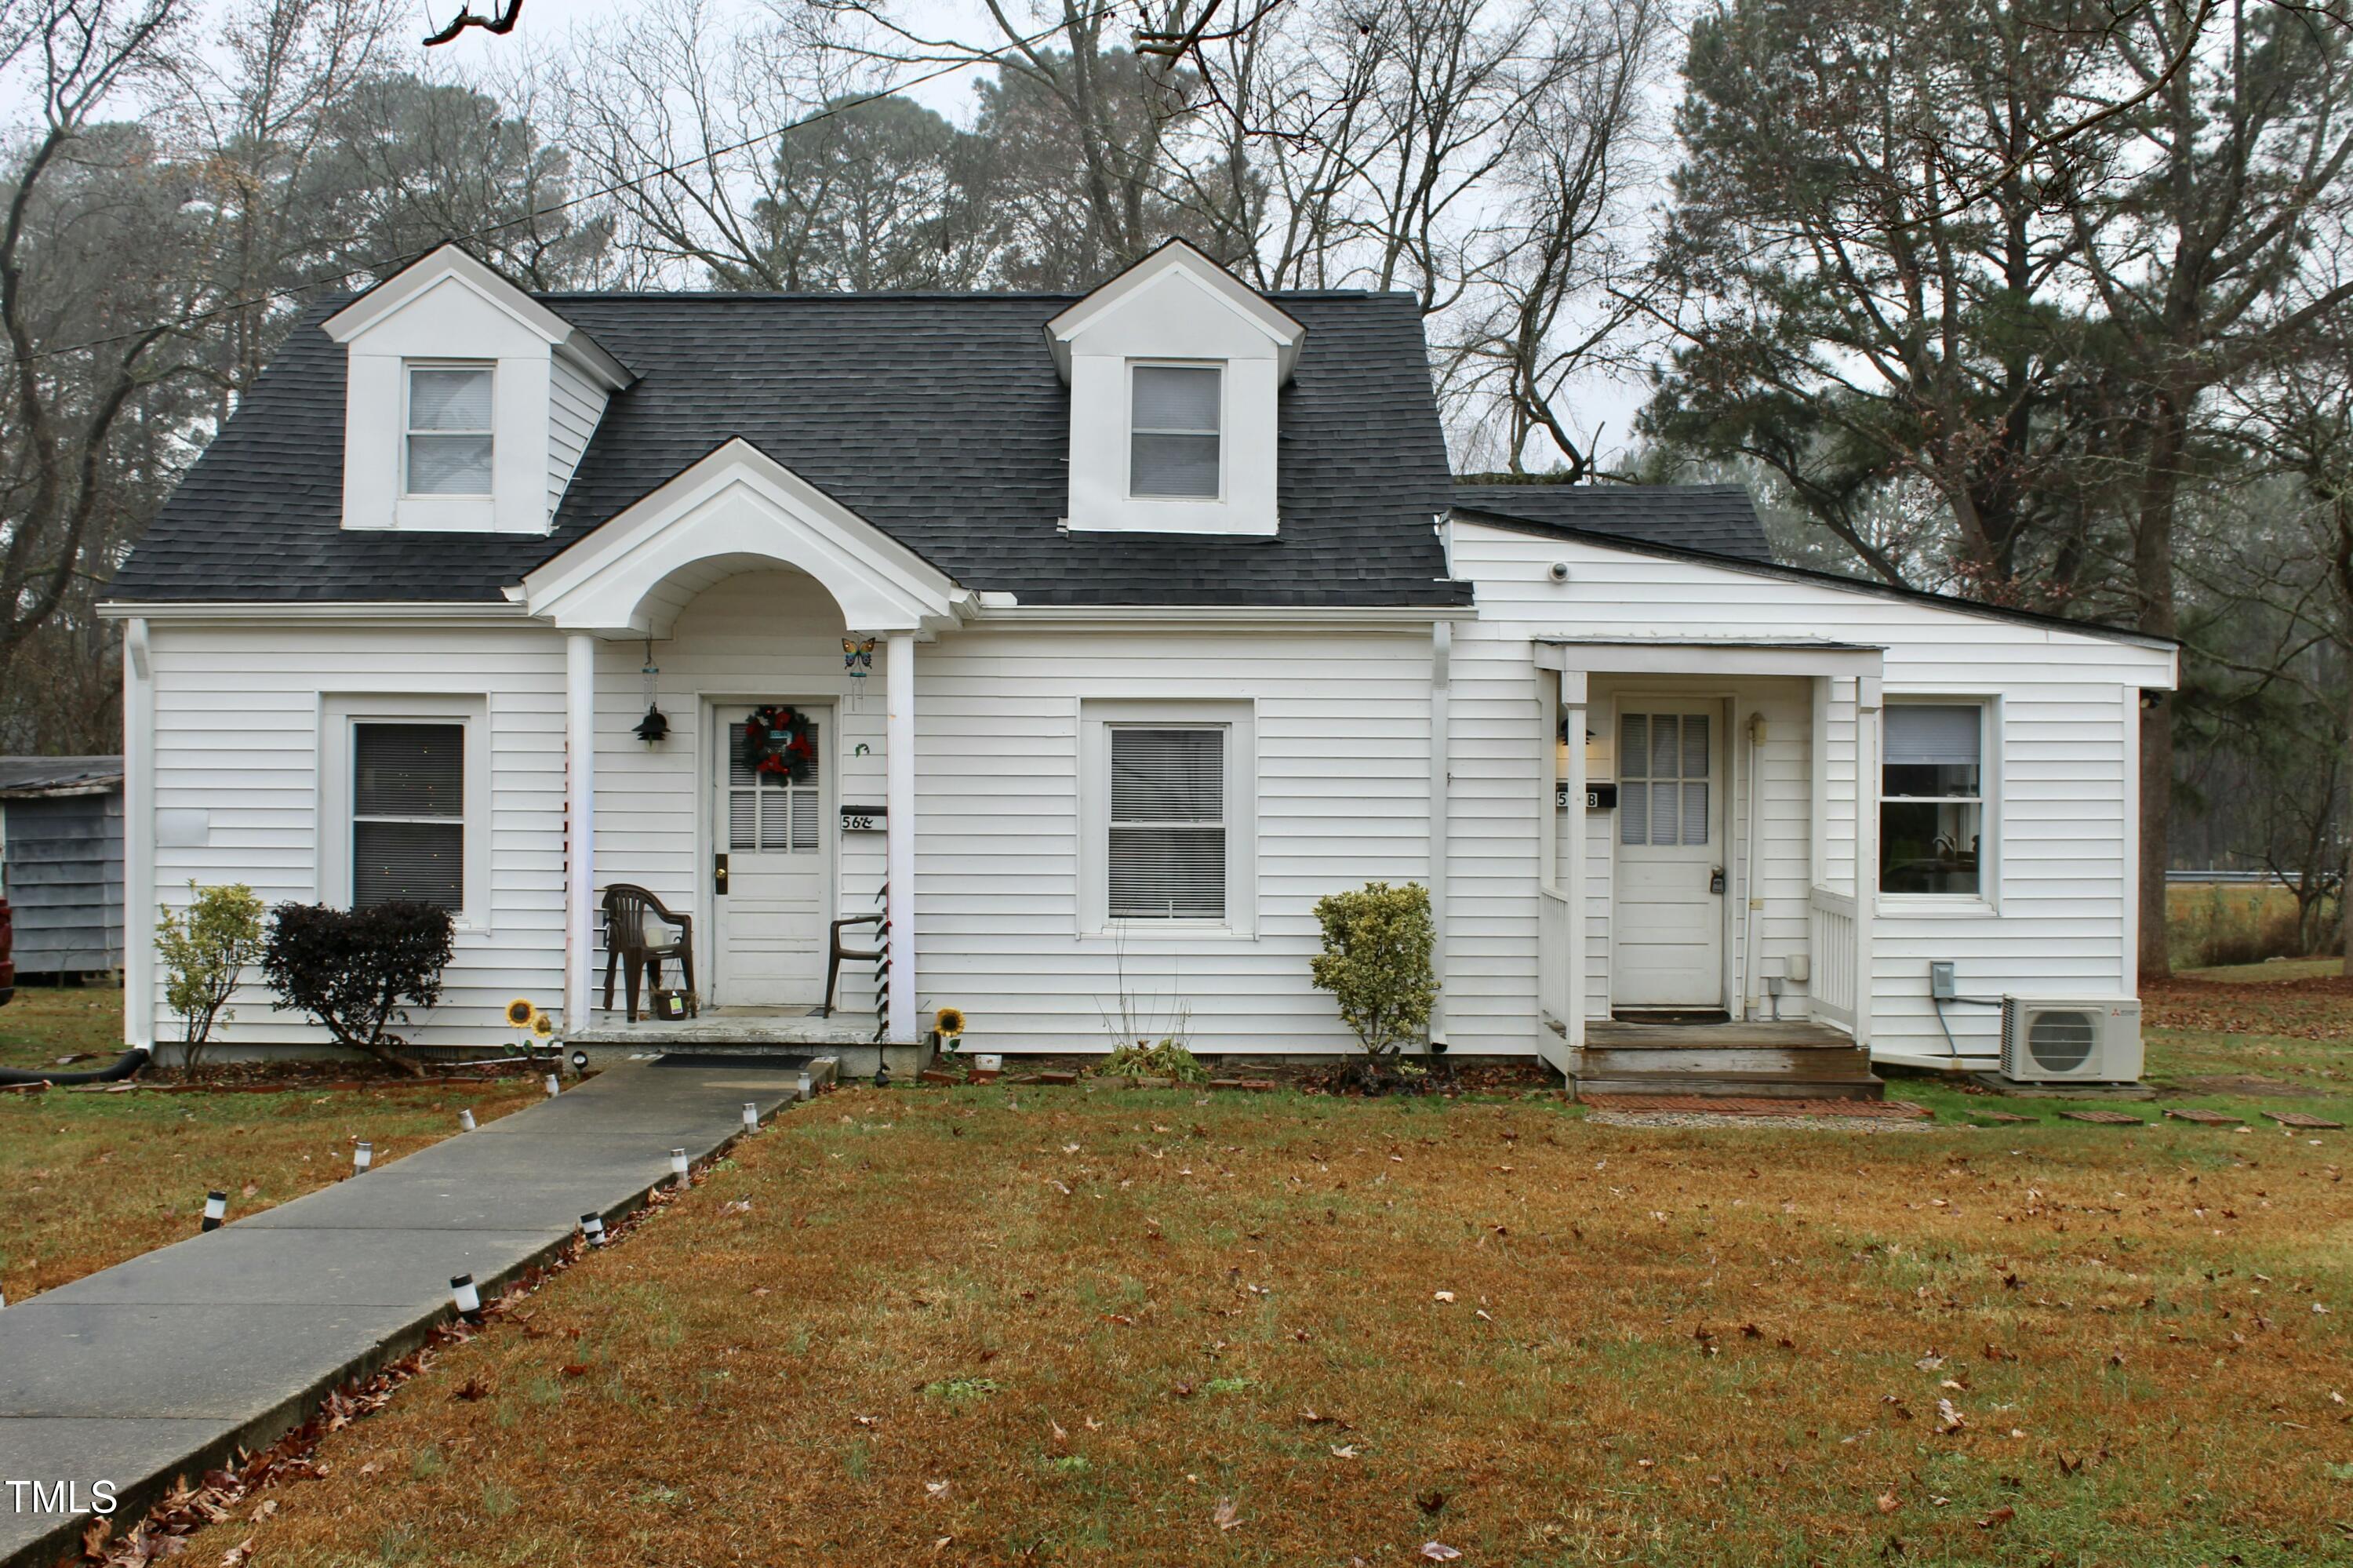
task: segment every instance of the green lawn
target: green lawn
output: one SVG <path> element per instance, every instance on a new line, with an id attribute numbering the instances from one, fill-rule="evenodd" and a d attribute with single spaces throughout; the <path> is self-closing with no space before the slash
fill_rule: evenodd
<path id="1" fill-rule="evenodd" d="M 0 1008 L 0 1066 L 29 1069 L 53 1067 L 60 1056 L 79 1053 L 100 1059 L 74 1063 L 72 1071 L 102 1065 L 123 1051 L 122 991 L 115 987 L 35 986 L 18 985 L 12 1001 Z"/>
<path id="2" fill-rule="evenodd" d="M 2067 1568 L 2292 1568 L 2351 1559 L 2353 1213 L 2341 1182 L 2346 1143 L 2165 1125 L 2117 1129 L 2069 1124 L 1864 1134 L 1794 1127 L 1664 1129 L 1603 1127 L 1548 1096 L 1413 1101 L 1000 1085 L 987 1089 L 849 1088 L 791 1111 L 617 1246 L 589 1255 L 320 1450 L 323 1478 L 272 1486 L 191 1542 L 186 1562 L 216 1563 L 246 1540 L 268 1565 L 780 1563 L 1393 1564 L 1535 1565 L 2067 1564 Z"/>

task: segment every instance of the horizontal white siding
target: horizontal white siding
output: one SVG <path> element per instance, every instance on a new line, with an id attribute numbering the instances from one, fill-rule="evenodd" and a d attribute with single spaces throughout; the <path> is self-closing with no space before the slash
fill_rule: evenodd
<path id="1" fill-rule="evenodd" d="M 917 657 L 917 948 L 920 1005 L 962 1007 L 976 1047 L 1107 1048 L 1124 996 L 1160 1031 L 1181 1011 L 1195 1048 L 1219 1052 L 1352 1049 L 1328 997 L 1310 985 L 1307 963 L 1321 941 L 1312 906 L 1324 895 L 1374 880 L 1422 880 L 1428 872 L 1430 640 L 1427 631 L 1342 633 L 1026 630 L 970 628 L 920 647 Z M 1080 932 L 1079 729 L 1082 703 L 1151 698 L 1253 704 L 1257 749 L 1255 933 L 1247 937 L 1136 931 L 1124 939 Z"/>
<path id="2" fill-rule="evenodd" d="M 498 1021 L 501 1008 L 514 995 L 555 1007 L 562 987 L 564 736 L 562 640 L 544 628 L 351 626 L 202 627 L 159 620 L 150 630 L 154 693 L 154 804 L 158 810 L 195 809 L 209 816 L 204 844 L 155 850 L 155 884 L 161 903 L 184 907 L 190 884 L 248 883 L 268 904 L 318 901 L 319 834 L 349 832 L 344 803 L 319 800 L 322 704 L 332 694 L 465 694 L 485 698 L 491 755 L 492 810 L 488 831 L 492 874 L 485 929 L 460 931 L 440 1004 L 406 1034 L 422 1044 L 495 1044 L 513 1038 Z M 275 1011 L 266 987 L 241 987 L 218 1043 L 228 1047 L 323 1039 L 296 1013 Z M 178 1040 L 179 1023 L 162 1003 L 159 980 L 155 1023 L 159 1042 Z"/>
<path id="3" fill-rule="evenodd" d="M 1950 694 L 1998 701 L 1997 910 L 1975 915 L 1906 913 L 1898 900 L 1883 904 L 1873 924 L 1874 1049 L 1883 1054 L 1942 1057 L 1947 1048 L 1926 991 L 1929 961 L 1954 959 L 1965 995 L 2130 994 L 2133 960 L 2124 940 L 2134 875 L 2126 837 L 2126 720 L 2141 687 L 2170 683 L 2168 655 L 2130 643 L 1862 593 L 1457 522 L 1452 554 L 1457 573 L 1476 582 L 1479 622 L 1458 630 L 1454 654 L 1450 1026 L 1458 1051 L 1525 1050 L 1535 1019 L 1536 795 L 1543 731 L 1531 646 L 1534 639 L 1830 639 L 1885 647 L 1886 694 Z M 1805 944 L 1802 897 L 1812 850 L 1804 838 L 1817 758 L 1826 758 L 1825 881 L 1852 885 L 1855 707 L 1852 681 L 1835 683 L 1821 747 L 1814 747 L 1810 700 L 1797 683 L 1740 686 L 1732 740 L 1746 761 L 1739 725 L 1759 709 L 1768 715 L 1767 832 L 1784 841 L 1767 847 L 1763 973 Z M 1588 823 L 1588 996 L 1606 1010 L 1609 816 L 1596 812 Z M 1949 1011 L 1965 1055 L 1984 1062 L 1999 1050 L 1992 1010 L 1962 1006 Z M 1568 581 L 1551 580 L 1553 562 L 1569 562 Z M 1613 686 L 1595 682 L 1597 715 Z"/>
<path id="4" fill-rule="evenodd" d="M 552 519 L 606 408 L 607 394 L 558 355 L 551 359 L 548 462 L 548 514 Z"/>
<path id="5" fill-rule="evenodd" d="M 967 627 L 916 647 L 918 1005 L 962 1007 L 975 1048 L 1104 1049 L 1124 1001 L 1162 1033 L 1181 1012 L 1194 1045 L 1207 1051 L 1347 1050 L 1353 1044 L 1307 971 L 1320 937 L 1311 910 L 1323 895 L 1373 880 L 1420 880 L 1428 875 L 1430 640 L 1426 630 L 1319 633 L 1059 630 Z M 565 754 L 563 637 L 543 627 L 360 626 L 191 629 L 159 623 L 154 630 L 157 805 L 209 810 L 208 844 L 158 852 L 158 886 L 184 901 L 185 882 L 249 881 L 269 902 L 316 899 L 319 834 L 344 831 L 340 805 L 318 800 L 321 712 L 326 693 L 462 693 L 486 698 L 494 752 L 489 928 L 460 935 L 444 1001 L 410 1036 L 422 1045 L 492 1044 L 508 1039 L 498 1012 L 515 994 L 555 1008 L 562 987 Z M 705 779 L 694 733 L 708 701 L 833 700 L 839 715 L 831 749 L 839 800 L 881 802 L 884 792 L 884 649 L 863 683 L 844 673 L 839 611 L 809 578 L 782 572 L 729 577 L 687 601 L 673 639 L 652 645 L 670 738 L 651 747 L 630 734 L 644 713 L 644 642 L 602 643 L 597 653 L 596 882 L 638 881 L 709 924 Z M 1251 704 L 1256 740 L 1254 929 L 1249 936 L 1134 933 L 1124 940 L 1079 930 L 1080 715 L 1082 702 L 1164 698 Z M 882 835 L 839 838 L 836 914 L 871 912 L 885 874 Z M 240 996 L 228 1040 L 242 1044 L 320 1038 L 258 991 Z M 872 1007 L 871 981 L 863 965 L 845 969 L 844 1010 Z"/>

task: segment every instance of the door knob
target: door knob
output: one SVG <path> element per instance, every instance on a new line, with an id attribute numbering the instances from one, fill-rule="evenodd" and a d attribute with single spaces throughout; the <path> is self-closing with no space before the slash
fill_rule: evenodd
<path id="1" fill-rule="evenodd" d="M 719 853 L 714 855 L 713 889 L 715 895 L 723 895 L 728 890 L 729 857 L 726 853 Z"/>

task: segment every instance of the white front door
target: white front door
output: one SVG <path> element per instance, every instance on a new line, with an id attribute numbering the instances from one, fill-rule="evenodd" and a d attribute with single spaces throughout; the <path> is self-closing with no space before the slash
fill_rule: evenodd
<path id="1" fill-rule="evenodd" d="M 1612 919 L 1611 1006 L 1616 1009 L 1718 1009 L 1724 1006 L 1723 956 L 1725 858 L 1719 824 L 1723 818 L 1720 704 L 1628 698 L 1620 714 L 1618 838 Z"/>
<path id="2" fill-rule="evenodd" d="M 745 728 L 752 704 L 717 708 L 711 764 L 714 856 L 711 869 L 712 1004 L 733 1006 L 816 1003 L 823 987 L 830 913 L 832 775 L 832 713 L 830 708 L 790 704 L 808 723 L 815 751 L 804 779 L 758 769 L 745 748 Z"/>

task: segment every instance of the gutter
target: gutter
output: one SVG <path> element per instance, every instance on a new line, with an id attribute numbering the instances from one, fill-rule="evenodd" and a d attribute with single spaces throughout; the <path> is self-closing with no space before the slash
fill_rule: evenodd
<path id="1" fill-rule="evenodd" d="M 295 621 L 409 621 L 521 622 L 531 619 L 520 604 L 477 600 L 451 601 L 143 601 L 106 600 L 97 607 L 101 619 L 160 621 L 270 622 Z"/>

